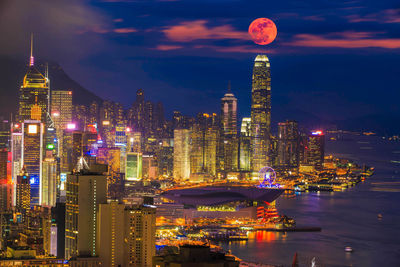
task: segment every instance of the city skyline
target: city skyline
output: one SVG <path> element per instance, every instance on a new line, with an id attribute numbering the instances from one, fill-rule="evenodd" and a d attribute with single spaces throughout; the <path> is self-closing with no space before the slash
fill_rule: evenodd
<path id="1" fill-rule="evenodd" d="M 400 39 L 386 27 L 384 32 L 381 27 L 400 23 L 400 9 L 359 0 L 340 3 L 288 0 L 288 5 L 255 1 L 115 0 L 87 1 L 7 0 L 0 4 L 0 119 L 0 266 L 14 265 L 68 267 L 124 266 L 129 267 L 208 266 L 286 266 L 290 261 L 292 267 L 309 266 L 397 266 L 399 258 L 398 243 L 400 215 L 393 204 L 399 202 L 400 126 L 395 118 L 400 115 L 397 99 L 397 69 L 391 69 L 400 50 Z M 331 24 L 341 19 L 349 25 L 364 25 L 346 29 Z M 375 65 L 375 57 L 385 54 L 382 65 Z M 380 26 L 365 30 L 366 22 Z M 31 40 L 24 40 L 27 31 Z"/>

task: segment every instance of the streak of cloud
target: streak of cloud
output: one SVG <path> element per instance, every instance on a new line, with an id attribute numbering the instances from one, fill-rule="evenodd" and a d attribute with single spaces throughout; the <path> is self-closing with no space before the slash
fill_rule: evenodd
<path id="1" fill-rule="evenodd" d="M 212 39 L 217 40 L 230 39 L 249 40 L 250 38 L 247 32 L 239 31 L 235 29 L 230 25 L 224 25 L 212 27 L 213 26 L 207 26 L 207 20 L 197 20 L 195 21 L 184 21 L 177 25 L 170 26 L 163 30 L 164 33 L 168 39 L 173 41 L 180 42 L 191 42 L 197 40 Z"/>
<path id="2" fill-rule="evenodd" d="M 352 34 L 347 32 L 342 34 L 342 37 L 335 38 L 324 36 L 309 34 L 298 34 L 294 36 L 294 41 L 286 44 L 292 46 L 314 47 L 337 48 L 370 48 L 372 47 L 388 49 L 396 49 L 400 48 L 400 38 L 391 38 L 375 39 L 370 37 L 374 34 L 362 33 L 354 33 Z"/>

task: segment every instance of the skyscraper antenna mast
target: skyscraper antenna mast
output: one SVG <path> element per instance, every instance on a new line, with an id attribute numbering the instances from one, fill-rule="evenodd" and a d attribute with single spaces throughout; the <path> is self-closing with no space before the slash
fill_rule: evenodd
<path id="1" fill-rule="evenodd" d="M 30 56 L 30 66 L 33 66 L 34 64 L 33 49 L 33 33 L 31 33 L 31 41 Z"/>

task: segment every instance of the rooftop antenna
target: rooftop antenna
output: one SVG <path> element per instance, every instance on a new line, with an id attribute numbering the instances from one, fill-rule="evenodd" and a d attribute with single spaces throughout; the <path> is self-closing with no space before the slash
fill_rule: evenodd
<path id="1" fill-rule="evenodd" d="M 31 41 L 30 56 L 30 66 L 34 66 L 34 62 L 33 51 L 33 33 L 31 33 Z"/>
<path id="2" fill-rule="evenodd" d="M 228 93 L 231 93 L 231 82 L 229 79 L 228 84 Z"/>

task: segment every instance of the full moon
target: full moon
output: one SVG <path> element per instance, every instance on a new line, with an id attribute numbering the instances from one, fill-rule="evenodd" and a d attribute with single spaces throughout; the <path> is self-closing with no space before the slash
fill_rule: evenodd
<path id="1" fill-rule="evenodd" d="M 272 42 L 273 42 L 276 37 L 277 33 L 277 28 L 274 22 L 271 20 L 267 18 L 259 18 L 255 20 L 250 24 L 248 31 L 251 37 L 256 44 L 262 45 L 266 45 Z"/>

